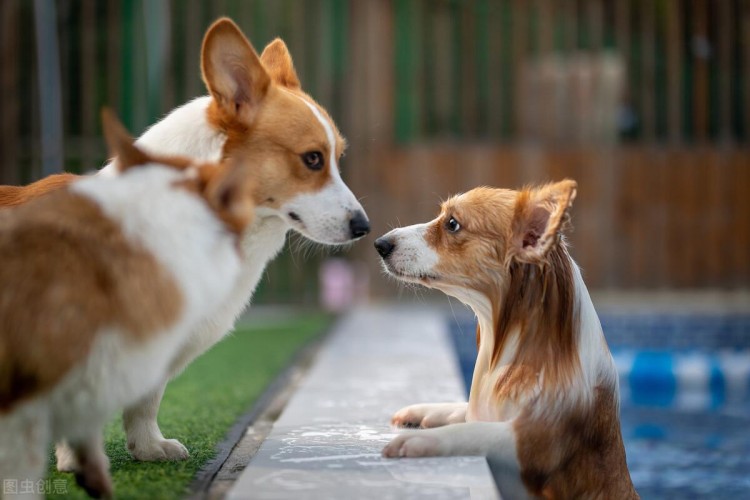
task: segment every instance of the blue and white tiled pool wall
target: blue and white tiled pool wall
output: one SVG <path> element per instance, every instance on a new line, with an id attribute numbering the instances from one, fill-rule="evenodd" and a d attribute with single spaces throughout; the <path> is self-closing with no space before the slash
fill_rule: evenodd
<path id="1" fill-rule="evenodd" d="M 642 498 L 712 498 L 750 498 L 750 313 L 715 314 L 705 313 L 620 313 L 607 311 L 599 316 L 619 373 L 621 393 L 621 421 L 631 475 Z M 449 317 L 452 335 L 468 392 L 476 356 L 475 321 L 471 316 Z"/>

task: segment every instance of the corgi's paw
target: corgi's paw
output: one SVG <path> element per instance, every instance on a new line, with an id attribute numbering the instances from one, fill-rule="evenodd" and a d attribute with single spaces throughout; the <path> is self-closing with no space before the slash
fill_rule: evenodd
<path id="1" fill-rule="evenodd" d="M 92 498 L 112 498 L 113 494 L 113 488 L 111 478 L 109 471 L 109 461 L 104 451 L 101 440 L 101 436 L 96 436 L 94 439 L 84 444 L 77 449 L 77 459 L 79 467 L 75 474 L 76 481 Z"/>
<path id="2" fill-rule="evenodd" d="M 76 457 L 75 453 L 66 442 L 61 442 L 56 445 L 55 451 L 56 461 L 56 467 L 59 472 L 75 472 L 79 470 L 80 466 Z"/>
<path id="3" fill-rule="evenodd" d="M 394 414 L 391 420 L 391 424 L 398 427 L 431 428 L 465 422 L 468 403 L 438 403 L 436 404 L 423 404 L 411 405 L 401 409 Z"/>
<path id="4" fill-rule="evenodd" d="M 176 439 L 162 439 L 149 440 L 143 443 L 128 442 L 128 449 L 131 455 L 135 460 L 142 461 L 179 461 L 188 459 L 190 455 L 186 447 Z"/>
<path id="5" fill-rule="evenodd" d="M 76 472 L 75 476 L 77 484 L 82 488 L 93 498 L 113 498 L 113 489 L 111 479 L 107 469 L 88 467 L 83 470 Z"/>
<path id="6" fill-rule="evenodd" d="M 382 455 L 387 458 L 406 458 L 427 457 L 440 456 L 445 454 L 439 436 L 429 431 L 406 431 L 393 438 L 383 450 Z"/>

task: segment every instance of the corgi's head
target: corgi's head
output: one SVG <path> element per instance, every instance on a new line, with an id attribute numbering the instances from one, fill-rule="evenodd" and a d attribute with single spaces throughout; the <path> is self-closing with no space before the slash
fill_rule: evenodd
<path id="1" fill-rule="evenodd" d="M 454 197 L 443 203 L 440 215 L 430 222 L 393 230 L 377 240 L 375 246 L 388 273 L 402 280 L 419 283 L 461 298 L 482 296 L 491 302 L 496 302 L 499 294 L 510 280 L 511 267 L 516 263 L 545 265 L 552 248 L 558 245 L 568 210 L 576 194 L 576 183 L 571 179 L 537 188 L 518 191 L 504 189 L 478 188 Z"/>
<path id="2" fill-rule="evenodd" d="M 160 155 L 146 152 L 134 144 L 134 139 L 119 121 L 111 110 L 104 108 L 102 112 L 103 131 L 111 153 L 116 157 L 115 164 L 118 171 L 125 174 L 133 169 L 158 166 L 171 168 L 184 173 L 176 182 L 177 187 L 187 189 L 202 197 L 217 217 L 222 220 L 230 231 L 239 234 L 253 221 L 255 210 L 254 190 L 255 186 L 253 169 L 229 159 L 219 163 L 196 162 L 187 157 Z"/>
<path id="3" fill-rule="evenodd" d="M 363 237 L 370 231 L 369 222 L 360 204 L 340 177 L 339 163 L 345 148 L 345 143 L 332 119 L 312 98 L 302 91 L 291 57 L 283 41 L 278 39 L 270 43 L 260 56 L 232 20 L 224 18 L 214 23 L 208 30 L 203 41 L 201 65 L 203 78 L 213 99 L 208 112 L 209 122 L 228 136 L 222 154 L 223 158 L 237 159 L 254 170 L 256 182 L 257 210 L 259 216 L 273 215 L 281 217 L 293 228 L 312 240 L 327 244 L 339 244 Z"/>

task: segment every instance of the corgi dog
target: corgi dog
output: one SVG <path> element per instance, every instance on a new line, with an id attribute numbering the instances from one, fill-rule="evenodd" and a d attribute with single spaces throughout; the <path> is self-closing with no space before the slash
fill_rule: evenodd
<path id="1" fill-rule="evenodd" d="M 104 130 L 117 161 L 118 176 L 84 176 L 66 187 L 0 213 L 0 402 L 0 479 L 35 482 L 45 474 L 49 441 L 65 438 L 78 463 L 76 480 L 93 496 L 112 496 L 112 488 L 102 442 L 102 427 L 114 412 L 141 399 L 165 380 L 171 365 L 189 339 L 195 326 L 227 299 L 242 271 L 239 243 L 243 229 L 253 220 L 255 188 L 252 169 L 225 164 L 199 164 L 184 158 L 151 155 L 139 149 L 111 114 L 104 113 Z"/>
<path id="2" fill-rule="evenodd" d="M 478 353 L 468 403 L 418 404 L 401 409 L 391 418 L 395 426 L 430 428 L 400 433 L 383 450 L 384 457 L 416 457 L 450 455 L 487 455 L 502 495 L 512 498 L 638 498 L 629 474 L 620 428 L 618 375 L 580 270 L 570 256 L 563 233 L 569 219 L 568 211 L 576 195 L 576 182 L 566 181 L 518 191 L 480 187 L 445 201 L 438 217 L 429 223 L 395 229 L 374 242 L 386 272 L 400 280 L 437 289 L 466 303 L 478 317 Z"/>
<path id="3" fill-rule="evenodd" d="M 339 164 L 346 144 L 329 114 L 303 91 L 286 45 L 279 38 L 270 43 L 259 56 L 237 26 L 229 19 L 221 18 L 208 29 L 203 40 L 201 59 L 202 75 L 210 93 L 174 110 L 137 139 L 137 145 L 147 151 L 169 154 L 181 154 L 207 161 L 235 159 L 252 166 L 259 189 L 268 195 L 258 201 L 254 222 L 242 239 L 243 259 L 241 276 L 232 292 L 212 316 L 196 327 L 191 338 L 171 367 L 170 374 L 174 376 L 231 330 L 236 319 L 249 302 L 267 264 L 283 247 L 287 232 L 291 229 L 316 242 L 329 245 L 346 244 L 367 235 L 371 227 L 363 208 L 341 178 Z M 129 452 L 137 460 L 180 460 L 189 457 L 188 450 L 177 440 L 164 438 L 157 424 L 157 415 L 166 382 L 141 400 L 126 409 L 123 416 Z M 58 469 L 66 471 L 76 470 L 73 455 L 61 445 L 58 449 Z M 98 175 L 112 175 L 117 168 L 110 163 Z M 0 208 L 6 198 L 0 188 Z M 36 189 L 32 194 L 39 195 L 42 190 Z"/>

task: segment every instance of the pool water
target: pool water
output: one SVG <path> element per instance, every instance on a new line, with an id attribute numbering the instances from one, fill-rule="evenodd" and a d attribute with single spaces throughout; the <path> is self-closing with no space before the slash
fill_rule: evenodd
<path id="1" fill-rule="evenodd" d="M 637 490 L 643 499 L 725 499 L 750 498 L 750 315 L 626 314 L 608 313 L 599 316 L 620 374 L 621 398 L 621 424 L 631 476 Z M 476 323 L 472 317 L 449 318 L 452 336 L 468 393 L 476 354 Z"/>

